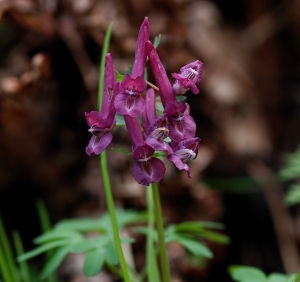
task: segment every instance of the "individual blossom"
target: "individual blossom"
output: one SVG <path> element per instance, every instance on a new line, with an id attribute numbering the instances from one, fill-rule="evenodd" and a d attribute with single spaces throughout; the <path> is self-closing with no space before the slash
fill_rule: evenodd
<path id="1" fill-rule="evenodd" d="M 182 67 L 179 74 L 175 73 L 172 73 L 172 75 L 176 80 L 174 84 L 173 85 L 173 90 L 176 95 L 184 95 L 187 90 L 191 90 L 194 94 L 198 94 L 200 92 L 197 86 L 198 83 L 200 83 L 202 76 L 202 72 L 203 64 L 201 61 L 197 60 L 197 61 L 191 63 L 187 65 Z"/>
<path id="2" fill-rule="evenodd" d="M 136 117 L 140 115 L 144 112 L 145 108 L 145 102 L 141 95 L 146 89 L 146 83 L 144 79 L 144 71 L 146 63 L 147 53 L 145 48 L 145 44 L 149 39 L 149 25 L 148 18 L 146 17 L 140 28 L 136 46 L 135 58 L 132 69 L 131 75 L 127 74 L 125 76 L 121 83 L 121 89 L 115 100 L 115 106 L 118 113 L 123 116 L 128 115 L 132 117 Z"/>
<path id="3" fill-rule="evenodd" d="M 163 177 L 166 169 L 163 163 L 160 159 L 153 157 L 154 149 L 145 143 L 138 119 L 127 115 L 125 115 L 124 118 L 129 135 L 132 142 L 132 156 L 136 161 L 133 167 L 133 175 L 137 182 L 140 184 L 148 186 L 151 182 L 159 182 Z"/>
<path id="4" fill-rule="evenodd" d="M 183 102 L 179 103 L 176 101 L 171 84 L 168 78 L 165 70 L 163 66 L 155 48 L 149 40 L 146 44 L 147 52 L 151 66 L 157 85 L 159 89 L 161 99 L 164 109 L 164 113 L 169 123 L 170 133 L 170 137 L 173 141 L 178 142 L 184 139 L 194 137 L 196 130 L 196 125 L 193 119 L 189 114 L 189 108 L 187 104 Z"/>
<path id="5" fill-rule="evenodd" d="M 151 88 L 147 91 L 145 101 L 146 99 L 146 108 L 142 116 L 143 125 L 146 137 L 146 144 L 153 148 L 154 150 L 167 152 L 169 155 L 172 151 L 172 150 L 168 143 L 164 141 L 169 135 L 170 130 L 169 129 L 169 124 L 165 114 L 157 118 L 156 116 L 155 99 L 155 91 Z"/>
<path id="6" fill-rule="evenodd" d="M 114 106 L 114 100 L 117 92 L 118 86 L 116 79 L 112 58 L 111 54 L 106 54 L 106 65 L 104 79 L 104 87 L 102 105 L 100 112 L 95 111 L 87 112 L 85 114 L 88 126 L 90 126 L 89 130 L 92 134 L 92 136 L 87 147 L 86 148 L 86 152 L 89 156 L 93 153 L 97 155 L 103 152 L 112 141 L 112 135 L 110 131 L 116 124 L 115 113 L 116 115 L 116 110 Z"/>
<path id="7" fill-rule="evenodd" d="M 182 140 L 178 143 L 174 142 L 170 145 L 173 149 L 173 153 L 169 155 L 168 156 L 168 160 L 172 161 L 179 170 L 183 170 L 187 171 L 188 177 L 191 178 L 190 170 L 188 164 L 187 166 L 187 162 L 191 161 L 197 157 L 200 140 L 198 137 L 190 138 Z"/>

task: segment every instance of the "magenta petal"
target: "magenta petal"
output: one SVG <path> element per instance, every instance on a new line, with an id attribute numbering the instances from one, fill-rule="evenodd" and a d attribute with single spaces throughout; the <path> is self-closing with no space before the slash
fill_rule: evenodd
<path id="1" fill-rule="evenodd" d="M 146 93 L 145 100 L 145 111 L 143 112 L 142 119 L 143 126 L 146 134 L 149 135 L 151 131 L 150 128 L 151 125 L 155 122 L 156 118 L 155 97 L 155 93 L 153 89 L 154 88 L 149 88 Z"/>
<path id="2" fill-rule="evenodd" d="M 87 147 L 86 148 L 86 152 L 89 156 L 93 153 L 97 155 L 101 154 L 107 147 L 111 142 L 113 137 L 113 135 L 109 132 L 105 132 L 101 137 L 99 136 L 92 136 Z"/>
<path id="3" fill-rule="evenodd" d="M 174 163 L 174 164 L 179 170 L 183 170 L 187 171 L 188 177 L 191 178 L 190 170 L 188 165 L 186 163 L 182 162 L 182 161 L 177 155 L 173 154 L 168 156 L 168 160 Z"/>
<path id="4" fill-rule="evenodd" d="M 123 79 L 121 83 L 121 85 L 124 89 L 125 92 L 130 94 L 134 94 L 136 95 L 141 93 L 145 91 L 147 86 L 145 81 L 143 77 L 141 76 L 137 76 L 136 78 L 132 78 L 129 74 L 126 74 Z"/>
<path id="5" fill-rule="evenodd" d="M 102 127 L 104 123 L 105 123 L 101 113 L 100 113 L 96 111 L 91 111 L 90 113 L 86 112 L 85 113 L 87 123 L 89 127 L 96 125 L 100 127 Z"/>
<path id="6" fill-rule="evenodd" d="M 159 142 L 156 138 L 149 136 L 146 140 L 146 144 L 154 149 L 154 150 L 159 151 L 167 152 L 168 155 L 173 153 L 173 151 L 172 149 L 167 142 Z"/>
<path id="7" fill-rule="evenodd" d="M 146 45 L 147 52 L 151 66 L 157 85 L 159 89 L 162 103 L 164 107 L 164 108 L 170 103 L 176 103 L 176 101 L 171 84 L 168 78 L 167 74 L 161 61 L 155 48 L 151 42 L 147 40 Z"/>
<path id="8" fill-rule="evenodd" d="M 124 116 L 124 115 L 128 115 L 132 117 L 136 117 L 140 115 L 144 112 L 145 108 L 145 103 L 144 99 L 140 96 L 132 96 L 128 94 L 124 93 L 121 93 L 116 96 L 115 101 L 115 107 L 119 115 Z"/>
<path id="9" fill-rule="evenodd" d="M 196 132 L 196 125 L 194 119 L 189 115 L 184 115 L 181 120 L 182 121 L 175 121 L 177 120 L 171 118 L 169 119 L 170 123 L 170 138 L 175 141 L 178 142 L 186 138 L 193 138 Z"/>
<path id="10" fill-rule="evenodd" d="M 144 76 L 145 63 L 146 65 L 147 52 L 145 46 L 145 41 L 146 43 L 149 39 L 149 32 L 150 34 L 149 28 L 150 30 L 148 19 L 146 16 L 140 28 L 136 46 L 135 59 L 132 69 L 132 76 L 134 77 L 138 75 Z"/>
<path id="11" fill-rule="evenodd" d="M 133 175 L 137 182 L 140 184 L 147 186 L 151 183 L 154 182 L 160 182 L 164 175 L 166 170 L 163 162 L 160 160 L 156 158 L 151 158 L 150 160 L 146 161 L 136 161 L 133 167 Z"/>

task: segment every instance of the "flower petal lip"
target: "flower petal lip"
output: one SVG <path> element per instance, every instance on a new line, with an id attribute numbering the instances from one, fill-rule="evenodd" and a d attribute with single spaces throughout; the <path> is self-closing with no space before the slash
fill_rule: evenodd
<path id="1" fill-rule="evenodd" d="M 105 132 L 104 134 L 96 136 L 93 135 L 89 142 L 88 146 L 86 148 L 86 152 L 90 157 L 92 153 L 93 153 L 97 155 L 101 154 L 107 147 L 111 142 L 113 137 L 111 133 L 109 132 Z"/>
<path id="2" fill-rule="evenodd" d="M 136 161 L 133 168 L 133 175 L 134 177 L 138 183 L 143 185 L 148 186 L 153 182 L 160 182 L 162 179 L 165 173 L 165 168 L 164 163 L 160 160 L 154 157 L 145 162 L 142 162 Z"/>
<path id="3" fill-rule="evenodd" d="M 179 156 L 175 155 L 177 154 L 171 154 L 173 155 L 168 155 L 168 160 L 174 163 L 174 165 L 178 168 L 176 169 L 183 170 L 187 171 L 188 177 L 191 178 L 191 175 L 189 167 L 186 163 L 182 162 L 182 161 Z"/>
<path id="4" fill-rule="evenodd" d="M 181 141 L 179 143 L 175 142 L 172 143 L 171 146 L 173 149 L 174 153 L 169 155 L 168 156 L 168 160 L 172 161 L 176 167 L 180 170 L 186 170 L 189 178 L 191 178 L 191 176 L 189 168 L 187 164 L 185 163 L 196 158 L 197 157 L 200 140 L 200 138 L 196 137 L 192 138 L 188 138 Z"/>
<path id="5" fill-rule="evenodd" d="M 87 123 L 90 128 L 89 131 L 93 134 L 86 149 L 86 152 L 89 156 L 93 153 L 98 154 L 102 153 L 112 141 L 112 135 L 109 131 L 116 125 L 116 117 L 115 119 L 116 110 L 114 106 L 114 100 L 116 96 L 119 85 L 117 83 L 111 54 L 106 54 L 106 64 L 104 76 L 104 82 L 102 106 L 100 112 L 95 111 L 85 112 Z"/>
<path id="6" fill-rule="evenodd" d="M 121 94 L 118 94 L 115 100 L 115 107 L 119 115 L 124 116 L 124 115 L 128 115 L 132 117 L 137 117 L 143 113 L 145 109 L 145 103 L 144 99 L 140 96 L 133 96 L 123 93 L 119 93 Z"/>

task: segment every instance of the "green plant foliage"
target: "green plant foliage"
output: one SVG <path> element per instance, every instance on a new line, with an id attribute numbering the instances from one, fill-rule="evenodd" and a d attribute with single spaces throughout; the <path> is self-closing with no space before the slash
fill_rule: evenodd
<path id="1" fill-rule="evenodd" d="M 91 218 L 69 219 L 63 220 L 56 224 L 53 228 L 34 239 L 34 243 L 38 246 L 34 249 L 21 255 L 16 259 L 20 262 L 30 259 L 50 250 L 52 251 L 51 255 L 46 258 L 46 262 L 42 271 L 41 279 L 49 277 L 59 266 L 65 257 L 70 253 L 86 253 L 83 269 L 86 276 L 94 276 L 99 272 L 105 263 L 111 266 L 118 265 L 118 257 L 112 236 L 112 231 L 109 214 L 105 213 L 101 218 L 95 219 Z M 144 212 L 139 212 L 131 210 L 123 211 L 117 210 L 116 215 L 118 219 L 118 227 L 121 229 L 130 224 L 145 222 L 148 215 Z M 126 238 L 121 241 L 130 243 L 134 240 Z"/>
<path id="2" fill-rule="evenodd" d="M 125 75 L 120 74 L 116 69 L 115 72 L 117 82 L 121 82 L 123 80 L 124 76 Z"/>
<path id="3" fill-rule="evenodd" d="M 287 192 L 285 196 L 285 200 L 288 205 L 292 205 L 296 204 L 300 202 L 300 184 L 294 184 L 290 186 L 288 191 Z"/>
<path id="4" fill-rule="evenodd" d="M 201 240 L 205 239 L 221 244 L 225 244 L 229 243 L 229 239 L 226 235 L 206 229 L 209 228 L 223 229 L 223 225 L 218 223 L 208 222 L 203 222 L 197 221 L 195 222 L 185 222 L 175 225 L 171 225 L 166 228 L 166 239 L 168 242 L 175 241 L 182 245 L 191 253 L 196 256 L 202 256 L 206 258 L 212 258 L 213 254 L 206 245 L 200 242 Z"/>
<path id="5" fill-rule="evenodd" d="M 179 243 L 195 256 L 198 256 L 206 258 L 212 258 L 213 254 L 207 246 L 199 241 L 205 239 L 216 243 L 223 244 L 229 244 L 229 237 L 223 234 L 209 230 L 208 228 L 217 229 L 223 229 L 225 224 L 214 222 L 208 222 L 196 221 L 194 222 L 185 222 L 175 225 L 170 225 L 166 227 L 165 232 L 165 237 L 166 243 L 175 242 Z M 146 227 L 140 227 L 135 228 L 136 232 L 147 235 L 148 231 Z M 152 236 L 156 242 L 158 238 L 156 231 Z"/>
<path id="6" fill-rule="evenodd" d="M 242 282 L 299 282 L 300 280 L 300 275 L 296 274 L 288 275 L 280 273 L 272 273 L 268 276 L 261 270 L 255 267 L 249 266 L 232 265 L 228 269 L 232 279 L 235 281 Z"/>
<path id="7" fill-rule="evenodd" d="M 300 145 L 297 150 L 294 153 L 288 154 L 285 156 L 285 165 L 279 172 L 279 176 L 282 181 L 286 181 L 295 179 L 300 177 Z"/>
<path id="8" fill-rule="evenodd" d="M 231 276 L 234 281 L 247 282 L 267 282 L 267 277 L 264 272 L 257 268 L 249 266 L 230 266 L 229 268 L 229 272 L 231 275 Z"/>
<path id="9" fill-rule="evenodd" d="M 161 34 L 159 34 L 159 35 L 155 37 L 153 44 L 153 45 L 156 49 L 160 43 L 161 39 Z"/>
<path id="10" fill-rule="evenodd" d="M 128 151 L 124 149 L 120 148 L 112 148 L 113 151 L 114 149 L 114 151 L 122 153 L 126 155 L 131 155 L 131 152 Z"/>
<path id="11" fill-rule="evenodd" d="M 102 251 L 104 250 L 98 249 L 92 249 L 87 252 L 86 255 L 83 267 L 84 274 L 87 276 L 95 276 L 101 269 L 103 265 L 105 258 L 105 252 Z"/>
<path id="12" fill-rule="evenodd" d="M 279 179 L 282 181 L 286 181 L 299 180 L 300 176 L 300 145 L 297 150 L 293 153 L 285 155 L 285 165 L 279 172 Z M 288 205 L 292 205 L 300 203 L 300 183 L 291 184 L 285 196 L 285 200 Z"/>
<path id="13" fill-rule="evenodd" d="M 4 281 L 18 282 L 19 280 L 18 273 L 18 269 L 15 263 L 13 254 L 12 249 L 2 222 L 1 217 L 0 220 L 0 275 L 3 277 Z"/>
<path id="14" fill-rule="evenodd" d="M 71 250 L 71 246 L 62 246 L 53 251 L 50 257 L 46 262 L 44 266 L 41 274 L 41 278 L 44 279 L 48 277 L 59 267 L 63 260 Z"/>

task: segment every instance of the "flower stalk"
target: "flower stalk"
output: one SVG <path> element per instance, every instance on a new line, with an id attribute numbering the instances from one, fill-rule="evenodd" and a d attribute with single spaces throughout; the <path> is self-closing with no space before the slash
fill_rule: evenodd
<path id="1" fill-rule="evenodd" d="M 160 262 L 162 274 L 162 281 L 165 282 L 170 282 L 171 280 L 169 265 L 169 264 L 166 247 L 165 238 L 164 228 L 162 215 L 161 204 L 160 200 L 158 184 L 155 182 L 153 183 L 152 184 L 152 189 L 154 205 L 155 214 L 155 218 L 158 235 L 159 250 Z"/>
<path id="2" fill-rule="evenodd" d="M 118 256 L 119 261 L 121 268 L 124 282 L 130 282 L 130 278 L 128 268 L 123 252 L 117 221 L 111 186 L 109 176 L 107 162 L 106 149 L 100 155 L 100 164 L 101 168 L 106 199 L 107 204 L 112 226 L 114 241 Z M 104 88 L 104 77 L 105 57 L 108 50 L 109 43 L 112 30 L 112 25 L 110 25 L 107 30 L 104 43 L 102 54 L 102 59 L 100 67 L 99 87 L 98 92 L 98 97 L 99 111 L 102 107 L 103 96 Z"/>

